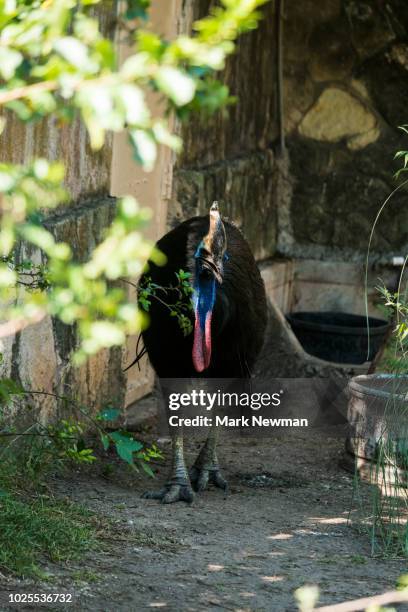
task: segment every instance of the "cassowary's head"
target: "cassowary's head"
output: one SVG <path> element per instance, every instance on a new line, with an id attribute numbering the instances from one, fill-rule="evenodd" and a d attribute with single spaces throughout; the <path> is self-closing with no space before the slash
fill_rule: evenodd
<path id="1" fill-rule="evenodd" d="M 192 357 L 195 370 L 201 372 L 209 367 L 211 356 L 211 325 L 212 313 L 215 301 L 217 283 L 221 284 L 223 280 L 223 264 L 226 254 L 226 232 L 218 208 L 218 203 L 214 202 L 210 208 L 209 217 L 209 231 L 199 244 L 195 253 L 194 298 L 195 324 Z"/>

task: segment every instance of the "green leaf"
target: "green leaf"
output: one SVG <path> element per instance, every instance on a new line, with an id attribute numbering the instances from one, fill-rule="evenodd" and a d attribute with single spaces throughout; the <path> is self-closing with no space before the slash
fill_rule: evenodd
<path id="1" fill-rule="evenodd" d="M 124 14 L 125 19 L 130 20 L 137 19 L 135 18 L 147 19 L 147 10 L 150 5 L 150 0 L 127 0 L 126 5 L 127 3 L 127 9 Z"/>
<path id="2" fill-rule="evenodd" d="M 0 74 L 6 81 L 13 78 L 16 70 L 23 60 L 22 54 L 17 51 L 2 46 L 0 49 Z"/>
<path id="3" fill-rule="evenodd" d="M 143 448 L 143 444 L 132 438 L 123 435 L 118 432 L 114 432 L 110 437 L 117 440 L 115 440 L 116 451 L 121 459 L 127 462 L 125 463 L 133 464 L 133 453 Z"/>
<path id="4" fill-rule="evenodd" d="M 130 141 L 133 146 L 134 157 L 142 166 L 144 170 L 149 171 L 153 169 L 157 153 L 156 145 L 154 139 L 150 133 L 139 129 L 131 130 L 129 132 Z"/>
<path id="5" fill-rule="evenodd" d="M 155 474 L 148 464 L 144 461 L 143 460 L 139 462 L 143 470 L 151 477 L 155 477 Z"/>
<path id="6" fill-rule="evenodd" d="M 16 282 L 17 281 L 17 277 L 16 273 L 5 265 L 1 265 L 0 268 L 0 287 L 9 287 L 13 286 Z M 0 241 L 0 248 L 2 246 Z"/>
<path id="7" fill-rule="evenodd" d="M 123 343 L 124 339 L 124 334 L 122 330 L 116 325 L 112 322 L 108 321 L 97 321 L 90 324 L 90 335 L 100 342 L 100 345 L 105 347 L 119 345 Z"/>
<path id="8" fill-rule="evenodd" d="M 125 111 L 125 119 L 128 124 L 138 126 L 147 125 L 149 120 L 150 115 L 146 106 L 143 93 L 140 88 L 126 83 L 118 88 L 116 94 L 120 101 Z"/>
<path id="9" fill-rule="evenodd" d="M 143 444 L 124 434 L 120 432 L 112 432 L 111 437 L 114 441 L 117 452 L 120 457 L 129 464 L 133 464 L 133 453 L 143 448 Z"/>
<path id="10" fill-rule="evenodd" d="M 158 142 L 167 146 L 171 148 L 176 152 L 180 152 L 182 147 L 182 141 L 180 137 L 171 133 L 163 122 L 156 122 L 153 126 L 153 132 L 155 137 Z"/>
<path id="11" fill-rule="evenodd" d="M 127 445 L 122 442 L 117 442 L 115 445 L 117 453 L 118 453 L 119 457 L 129 464 L 133 464 L 133 452 L 131 448 Z"/>
<path id="12" fill-rule="evenodd" d="M 156 77 L 156 82 L 160 90 L 164 92 L 177 106 L 182 106 L 189 103 L 194 97 L 196 86 L 194 79 L 178 69 L 170 66 L 163 66 L 158 71 Z"/>
<path id="13" fill-rule="evenodd" d="M 60 55 L 69 63 L 80 71 L 83 72 L 95 72 L 98 68 L 98 64 L 90 59 L 87 46 L 75 37 L 67 36 L 57 39 L 54 45 L 56 52 Z"/>
<path id="14" fill-rule="evenodd" d="M 101 433 L 101 441 L 104 449 L 106 452 L 109 448 L 110 444 L 110 440 L 108 435 L 104 434 Z"/>
<path id="15" fill-rule="evenodd" d="M 16 182 L 15 178 L 14 177 L 11 172 L 4 171 L 0 171 L 0 192 L 6 192 L 13 188 Z"/>
<path id="16" fill-rule="evenodd" d="M 111 408 L 107 408 L 98 413 L 98 418 L 105 421 L 113 421 L 117 419 L 121 413 L 121 409 Z"/>

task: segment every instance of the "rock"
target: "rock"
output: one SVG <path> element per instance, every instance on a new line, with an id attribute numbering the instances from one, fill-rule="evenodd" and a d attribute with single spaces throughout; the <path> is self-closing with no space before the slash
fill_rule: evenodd
<path id="1" fill-rule="evenodd" d="M 376 127 L 366 132 L 352 137 L 348 140 L 347 145 L 350 150 L 355 150 L 362 149 L 374 142 L 379 138 L 380 134 L 380 130 Z"/>
<path id="2" fill-rule="evenodd" d="M 345 18 L 344 19 L 327 22 L 321 24 L 316 27 L 311 36 L 309 44 L 310 53 L 309 70 L 314 81 L 327 81 L 340 80 L 346 77 L 351 73 L 356 57 L 355 51 L 350 44 L 350 34 L 348 24 Z"/>
<path id="3" fill-rule="evenodd" d="M 303 119 L 299 126 L 299 133 L 303 136 L 319 141 L 335 143 L 347 138 L 370 133 L 366 139 L 369 143 L 379 137 L 375 130 L 377 122 L 373 113 L 368 110 L 366 106 L 353 96 L 341 89 L 332 87 L 325 90 Z"/>
<path id="4" fill-rule="evenodd" d="M 236 103 L 229 106 L 227 112 L 220 111 L 211 116 L 210 113 L 196 114 L 192 120 L 183 122 L 181 130 L 184 143 L 183 150 L 178 159 L 178 167 L 197 167 L 213 164 L 218 161 L 240 156 L 245 152 L 264 148 L 278 136 L 278 126 L 276 112 L 276 67 L 275 2 L 267 2 L 262 8 L 262 18 L 257 29 L 238 39 L 236 53 L 228 57 L 221 79 L 230 88 L 230 94 L 237 97 Z M 189 4 L 194 6 L 194 19 L 208 15 L 209 5 L 208 0 L 195 0 Z"/>
<path id="5" fill-rule="evenodd" d="M 57 366 L 57 357 L 54 344 L 51 319 L 47 317 L 35 325 L 29 326 L 21 332 L 19 348 L 19 376 L 24 388 L 49 393 L 55 393 Z M 38 420 L 44 423 L 49 422 L 53 417 L 56 405 L 56 399 L 47 395 L 36 395 L 32 400 L 38 411 Z"/>
<path id="6" fill-rule="evenodd" d="M 311 106 L 316 98 L 315 85 L 304 68 L 300 69 L 296 68 L 292 65 L 288 65 L 285 69 L 284 94 L 284 111 L 285 133 L 287 134 L 295 130 L 302 119 L 304 115 Z"/>
<path id="7" fill-rule="evenodd" d="M 388 59 L 390 59 L 400 64 L 404 68 L 408 71 L 408 45 L 404 44 L 395 44 L 391 49 L 386 55 Z"/>
<path id="8" fill-rule="evenodd" d="M 396 186 L 392 178 L 394 166 L 391 156 L 385 156 L 384 151 L 397 151 L 401 144 L 392 131 L 388 130 L 384 133 L 382 138 L 368 147 L 355 151 L 333 144 L 316 142 L 308 139 L 291 139 L 288 143 L 291 162 L 291 170 L 295 177 L 292 200 L 290 205 L 294 242 L 303 245 L 303 257 L 308 251 L 308 246 L 318 245 L 333 249 L 351 249 L 355 253 L 365 253 L 373 222 L 380 207 Z M 395 194 L 383 211 L 379 224 L 373 238 L 372 252 L 405 252 L 408 238 L 408 231 L 406 205 L 406 192 L 401 191 Z"/>
<path id="9" fill-rule="evenodd" d="M 408 97 L 408 47 L 405 43 L 392 46 L 388 52 L 369 59 L 361 66 L 356 76 L 366 84 L 368 90 L 373 103 L 381 116 L 391 127 L 395 129 L 399 126 L 407 123 L 408 117 L 407 106 L 406 102 Z"/>
<path id="10" fill-rule="evenodd" d="M 363 2 L 359 0 L 345 0 L 345 8 L 349 23 L 352 44 L 362 60 L 363 59 L 373 56 L 384 48 L 396 37 L 390 20 L 381 9 L 378 2 L 374 0 Z"/>

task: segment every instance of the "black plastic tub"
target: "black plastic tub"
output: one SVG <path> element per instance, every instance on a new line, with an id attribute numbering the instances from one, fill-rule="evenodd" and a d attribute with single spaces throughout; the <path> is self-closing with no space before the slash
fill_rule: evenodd
<path id="1" fill-rule="evenodd" d="M 296 335 L 306 352 L 327 361 L 340 363 L 359 364 L 372 360 L 380 348 L 390 325 L 387 321 L 372 317 L 368 317 L 369 333 L 369 352 L 367 356 L 368 346 L 368 332 L 366 316 L 337 312 L 295 312 L 287 315 L 287 319 Z"/>

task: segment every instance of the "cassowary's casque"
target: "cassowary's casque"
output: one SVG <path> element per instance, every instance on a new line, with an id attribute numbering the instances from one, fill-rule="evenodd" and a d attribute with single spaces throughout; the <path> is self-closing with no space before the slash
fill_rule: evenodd
<path id="1" fill-rule="evenodd" d="M 175 274 L 181 269 L 191 273 L 193 312 L 193 333 L 184 336 L 176 318 L 169 316 L 169 309 L 159 300 L 152 300 L 149 311 L 150 324 L 143 334 L 144 343 L 151 363 L 159 378 L 248 378 L 262 346 L 266 324 L 266 301 L 264 285 L 249 246 L 239 230 L 230 222 L 222 220 L 216 202 L 211 207 L 209 215 L 189 219 L 165 235 L 157 244 L 157 248 L 166 255 L 167 263 L 160 268 L 150 261 L 148 271 L 141 279 L 140 286 L 144 284 L 147 275 L 152 282 L 162 287 L 174 286 Z M 182 431 L 178 427 L 173 437 L 173 464 L 170 479 L 162 491 L 144 494 L 148 498 L 161 499 L 165 504 L 180 500 L 191 502 L 193 498 L 192 484 L 197 491 L 203 490 L 209 482 L 226 490 L 227 485 L 220 473 L 216 455 L 217 428 L 212 429 L 189 475 L 184 462 Z M 167 303 L 172 299 L 170 295 L 166 299 Z"/>

